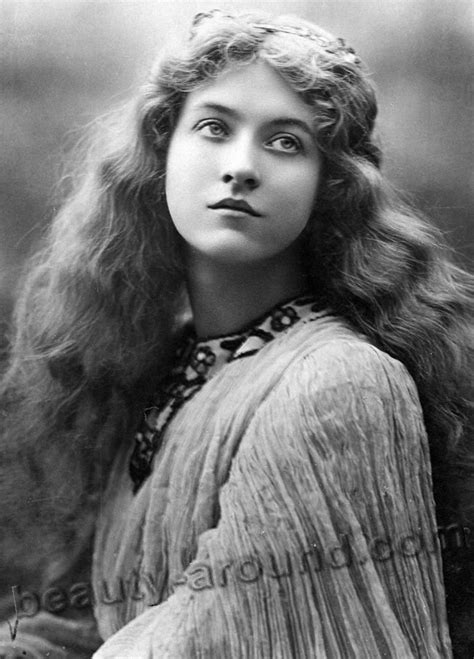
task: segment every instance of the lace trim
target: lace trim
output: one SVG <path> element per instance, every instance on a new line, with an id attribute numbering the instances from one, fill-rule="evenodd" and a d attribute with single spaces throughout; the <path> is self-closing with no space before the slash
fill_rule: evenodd
<path id="1" fill-rule="evenodd" d="M 143 423 L 135 435 L 135 443 L 129 465 L 129 473 L 133 483 L 133 493 L 137 492 L 152 470 L 152 464 L 154 456 L 161 446 L 166 428 L 179 409 L 200 390 L 202 386 L 220 370 L 226 363 L 255 354 L 265 345 L 299 322 L 310 322 L 324 314 L 312 297 L 300 297 L 277 305 L 246 329 L 238 333 L 216 338 L 197 340 L 194 334 L 189 332 L 176 355 L 175 366 L 161 389 L 156 395 L 150 407 L 145 410 Z"/>

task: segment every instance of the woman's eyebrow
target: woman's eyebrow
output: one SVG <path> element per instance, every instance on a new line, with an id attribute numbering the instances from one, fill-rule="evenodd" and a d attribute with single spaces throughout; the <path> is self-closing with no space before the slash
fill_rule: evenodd
<path id="1" fill-rule="evenodd" d="M 291 126 L 299 128 L 309 135 L 312 139 L 315 137 L 312 127 L 305 121 L 296 117 L 290 116 L 274 117 L 265 122 L 270 127 L 274 127 Z M 214 102 L 206 102 L 196 105 L 193 109 L 194 111 L 203 110 L 209 110 L 225 114 L 233 118 L 238 119 L 241 117 L 241 113 L 233 108 Z"/>
<path id="2" fill-rule="evenodd" d="M 228 115 L 234 118 L 239 118 L 241 115 L 237 110 L 221 104 L 213 102 L 204 102 L 196 105 L 192 108 L 193 111 L 197 111 L 204 110 L 213 111 Z"/>
<path id="3" fill-rule="evenodd" d="M 313 139 L 315 136 L 314 132 L 310 125 L 306 121 L 293 117 L 281 117 L 270 120 L 267 125 L 274 127 L 285 126 L 290 126 L 299 128 L 309 135 Z"/>

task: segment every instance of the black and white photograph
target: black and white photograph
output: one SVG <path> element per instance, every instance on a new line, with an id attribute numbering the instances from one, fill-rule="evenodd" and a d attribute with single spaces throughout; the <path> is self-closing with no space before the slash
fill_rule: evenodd
<path id="1" fill-rule="evenodd" d="M 474 5 L 467 0 L 0 0 L 0 659 L 474 659 L 474 136 L 473 123 Z"/>

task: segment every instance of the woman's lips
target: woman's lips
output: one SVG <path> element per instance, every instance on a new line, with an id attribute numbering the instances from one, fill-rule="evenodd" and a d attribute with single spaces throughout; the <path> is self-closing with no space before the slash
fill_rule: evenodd
<path id="1" fill-rule="evenodd" d="M 225 198 L 213 204 L 209 204 L 207 208 L 214 209 L 225 209 L 243 212 L 255 217 L 260 217 L 261 215 L 251 206 L 244 200 L 237 199 L 231 198 Z"/>

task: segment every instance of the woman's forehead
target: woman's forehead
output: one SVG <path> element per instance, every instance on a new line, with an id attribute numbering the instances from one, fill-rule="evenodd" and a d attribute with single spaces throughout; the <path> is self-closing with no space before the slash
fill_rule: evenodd
<path id="1" fill-rule="evenodd" d="M 189 112 L 195 112 L 207 108 L 226 110 L 231 114 L 246 114 L 250 112 L 273 119 L 284 117 L 293 117 L 311 125 L 313 120 L 312 110 L 278 72 L 266 62 L 260 59 L 244 65 L 231 65 L 225 69 L 215 78 L 207 81 L 189 94 L 186 100 L 184 111 Z"/>

